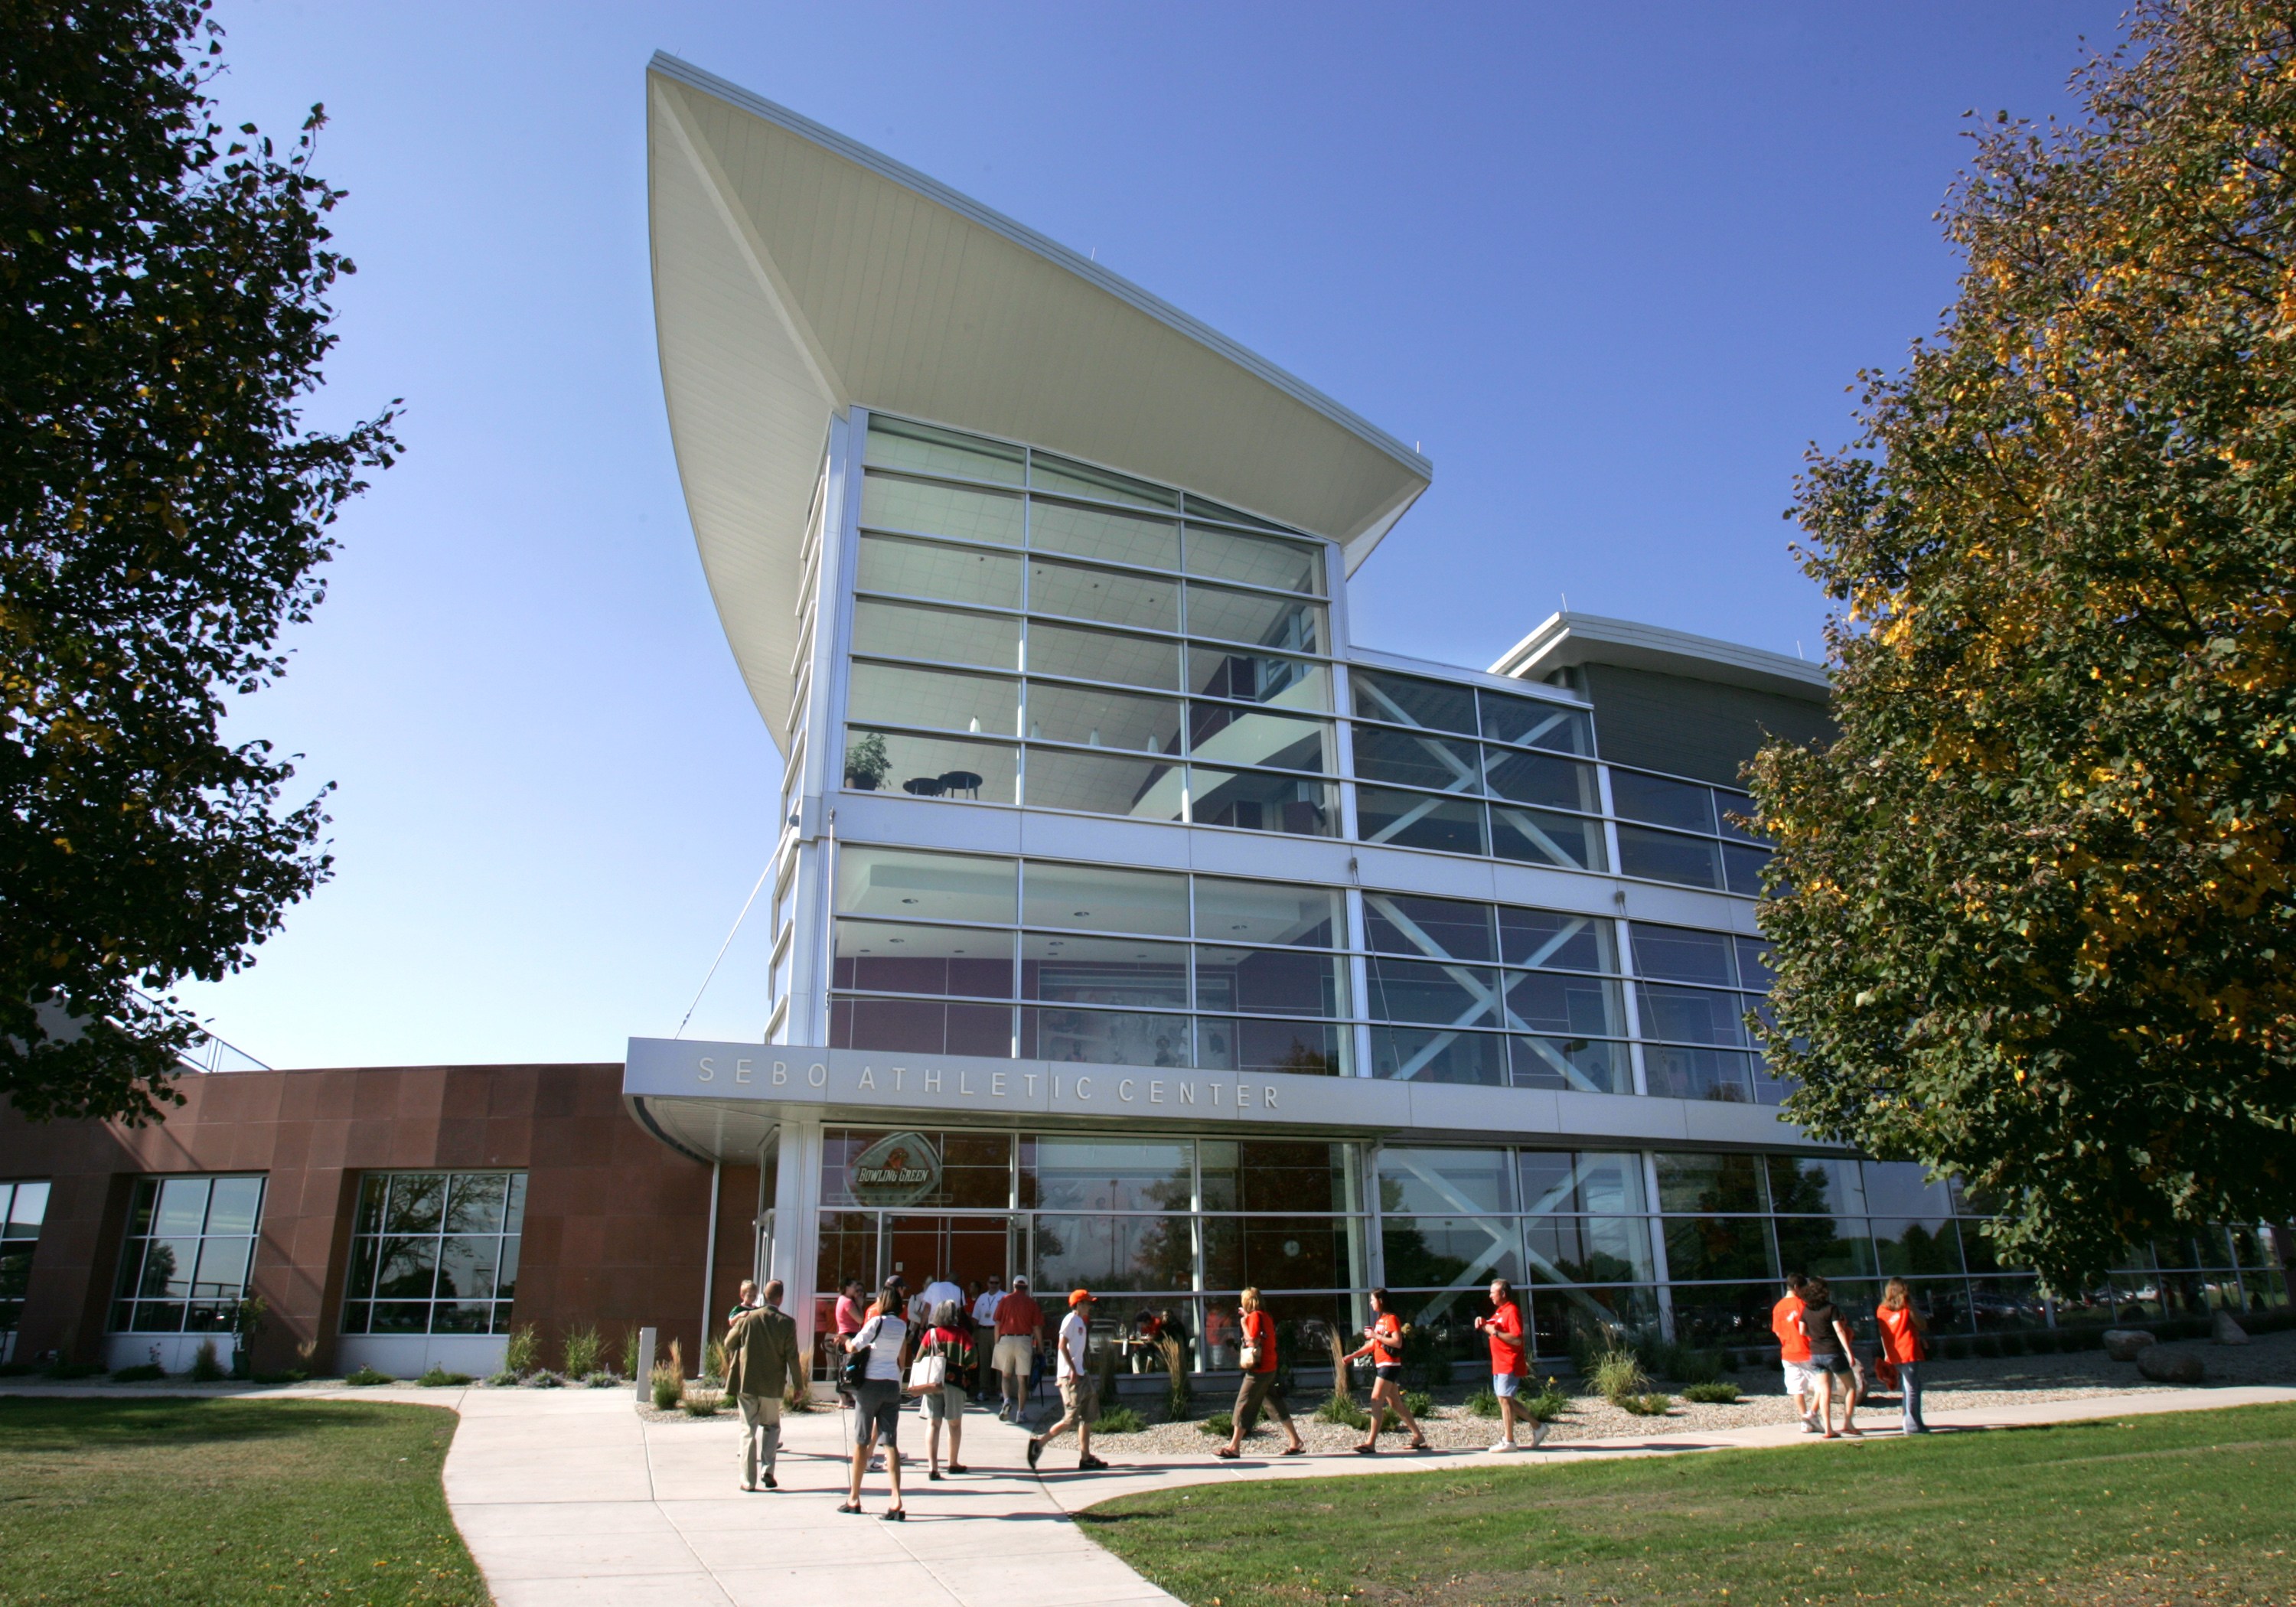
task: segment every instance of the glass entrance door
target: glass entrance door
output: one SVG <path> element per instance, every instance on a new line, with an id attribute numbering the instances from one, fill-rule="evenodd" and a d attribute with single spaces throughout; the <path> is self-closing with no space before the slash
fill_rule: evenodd
<path id="1" fill-rule="evenodd" d="M 1007 1215 L 898 1214 L 882 1213 L 879 1238 L 880 1278 L 898 1274 L 913 1293 L 921 1292 L 930 1283 L 943 1279 L 968 1291 L 993 1276 L 1006 1280 L 1025 1260 L 1015 1262 L 1014 1234 L 1013 1219 Z"/>

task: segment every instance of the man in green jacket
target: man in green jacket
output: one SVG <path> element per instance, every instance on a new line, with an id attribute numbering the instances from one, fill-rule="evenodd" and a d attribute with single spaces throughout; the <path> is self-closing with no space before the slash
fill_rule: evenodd
<path id="1" fill-rule="evenodd" d="M 761 1305 L 734 1316 L 725 1341 L 727 1392 L 736 1397 L 742 1423 L 742 1489 L 752 1492 L 758 1488 L 761 1443 L 764 1488 L 778 1488 L 774 1471 L 780 1440 L 780 1421 L 783 1387 L 804 1391 L 808 1387 L 793 1320 L 779 1309 L 784 1291 L 781 1280 L 771 1280 L 763 1287 Z"/>

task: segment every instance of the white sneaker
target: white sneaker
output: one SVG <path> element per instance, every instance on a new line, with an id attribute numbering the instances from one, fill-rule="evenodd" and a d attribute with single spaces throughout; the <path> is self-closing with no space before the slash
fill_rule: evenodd
<path id="1" fill-rule="evenodd" d="M 1488 1447 L 1489 1453 L 1497 1454 L 1513 1452 L 1520 1448 L 1513 1439 L 1495 1443 Z"/>
<path id="2" fill-rule="evenodd" d="M 1546 1436 L 1549 1427 L 1545 1422 L 1534 1421 L 1531 1429 L 1530 1449 L 1537 1449 Z"/>
<path id="3" fill-rule="evenodd" d="M 1804 1415 L 1800 1421 L 1803 1431 L 1807 1433 L 1822 1435 L 1824 1430 L 1814 1415 Z"/>

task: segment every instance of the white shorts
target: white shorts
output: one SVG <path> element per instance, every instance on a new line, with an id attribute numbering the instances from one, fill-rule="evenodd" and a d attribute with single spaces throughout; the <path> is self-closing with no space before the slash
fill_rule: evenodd
<path id="1" fill-rule="evenodd" d="M 1494 1373 L 1493 1378 L 1493 1390 L 1496 1396 L 1503 1398 L 1515 1397 L 1518 1392 L 1520 1375 L 1512 1373 Z"/>
<path id="2" fill-rule="evenodd" d="M 997 1339 L 993 1355 L 992 1371 L 1025 1378 L 1030 1371 L 1033 1358 L 1033 1341 L 1026 1335 L 1006 1335 Z"/>
<path id="3" fill-rule="evenodd" d="M 1785 1389 L 1788 1395 L 1814 1393 L 1816 1388 L 1818 1374 L 1824 1370 L 1808 1362 L 1788 1362 L 1782 1363 Z"/>

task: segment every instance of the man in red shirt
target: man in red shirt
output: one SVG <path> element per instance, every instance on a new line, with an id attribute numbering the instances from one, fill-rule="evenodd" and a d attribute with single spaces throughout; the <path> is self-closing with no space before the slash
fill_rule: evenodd
<path id="1" fill-rule="evenodd" d="M 996 1307 L 994 1368 L 1002 1377 L 1004 1402 L 998 1414 L 1001 1420 L 1017 1423 L 1021 1420 L 1036 1349 L 1045 1323 L 1042 1309 L 1031 1296 L 1027 1277 L 1015 1276 L 1011 1290 Z"/>
<path id="2" fill-rule="evenodd" d="M 1494 1308 L 1490 1317 L 1477 1317 L 1475 1326 L 1488 1337 L 1494 1393 L 1497 1397 L 1505 1439 L 1489 1447 L 1492 1452 L 1502 1453 L 1516 1449 L 1515 1429 L 1519 1382 L 1528 1373 L 1526 1327 L 1508 1280 L 1495 1277 L 1488 1291 Z M 1544 1435 L 1545 1424 L 1534 1420 L 1531 1426 L 1531 1447 L 1536 1449 Z"/>
<path id="3" fill-rule="evenodd" d="M 1784 1385 L 1806 1432 L 1822 1433 L 1809 1409 L 1811 1348 L 1800 1317 L 1805 1308 L 1803 1293 L 1807 1280 L 1801 1273 L 1792 1273 L 1786 1279 L 1785 1294 L 1773 1308 L 1771 1327 L 1779 1341 Z"/>

